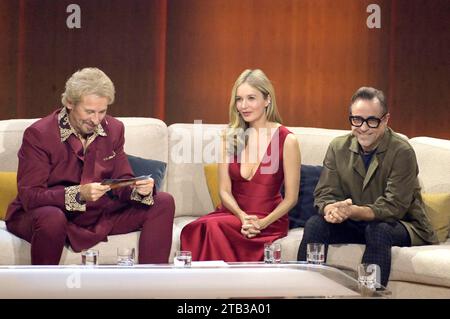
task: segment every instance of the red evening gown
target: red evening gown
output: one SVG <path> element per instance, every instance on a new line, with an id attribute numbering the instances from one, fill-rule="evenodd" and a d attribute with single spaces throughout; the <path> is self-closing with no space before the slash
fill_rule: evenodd
<path id="1" fill-rule="evenodd" d="M 256 237 L 248 239 L 241 234 L 241 222 L 236 216 L 220 204 L 215 211 L 199 218 L 184 227 L 181 234 L 181 249 L 191 251 L 193 261 L 218 260 L 223 260 L 227 262 L 252 261 L 263 261 L 264 243 L 273 241 L 287 235 L 288 229 L 288 218 L 286 214 L 263 230 Z M 240 173 L 240 164 L 236 157 L 229 165 L 229 172 L 232 184 L 232 193 L 241 209 L 250 215 L 256 215 L 260 218 L 265 217 L 275 209 L 282 200 L 280 189 L 284 181 L 283 162 L 283 147 L 286 136 L 291 132 L 281 125 L 275 132 L 268 146 L 265 154 L 253 177 L 249 180 L 244 179 Z"/>

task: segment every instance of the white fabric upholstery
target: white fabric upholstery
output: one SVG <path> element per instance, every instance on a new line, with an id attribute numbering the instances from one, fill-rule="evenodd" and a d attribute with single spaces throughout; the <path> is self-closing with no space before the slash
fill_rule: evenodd
<path id="1" fill-rule="evenodd" d="M 8 232 L 4 221 L 0 221 L 0 264 L 5 265 L 28 265 L 31 263 L 30 248 L 30 244 L 26 241 L 19 238 Z M 99 250 L 99 264 L 116 264 L 117 260 L 117 254 L 116 249 L 119 247 L 138 247 L 139 236 L 140 232 L 133 232 L 128 234 L 108 236 L 108 242 L 101 242 L 93 247 L 91 248 Z M 73 252 L 73 250 L 66 246 L 63 251 L 60 264 L 81 264 L 81 254 Z"/>
<path id="2" fill-rule="evenodd" d="M 125 152 L 132 155 L 168 162 L 168 132 L 166 124 L 158 119 L 144 118 L 117 118 L 125 124 Z M 0 121 L 0 171 L 16 171 L 18 163 L 17 154 L 22 142 L 23 131 L 38 119 L 24 119 L 22 120 L 8 120 Z M 30 255 L 30 244 L 8 232 L 4 222 L 0 220 L 0 264 L 30 264 L 31 260 Z M 134 232 L 129 234 L 109 236 L 107 242 L 102 242 L 93 248 L 100 249 L 100 254 L 99 259 L 100 263 L 111 264 L 116 264 L 116 248 L 126 246 L 137 247 L 139 232 Z M 65 248 L 61 260 L 61 264 L 78 264 L 82 261 L 79 253 L 74 253 L 71 249 Z M 166 178 L 162 186 L 162 190 L 166 190 Z"/>
<path id="3" fill-rule="evenodd" d="M 182 216 L 180 217 L 176 217 L 174 220 L 173 235 L 173 239 L 170 256 L 169 258 L 169 262 L 173 262 L 174 256 L 176 251 L 180 249 L 180 238 L 181 232 L 184 226 L 198 218 L 197 216 Z"/>
<path id="4" fill-rule="evenodd" d="M 438 245 L 419 246 L 409 247 L 393 247 L 392 252 L 392 263 L 395 267 L 392 267 L 391 279 L 440 286 L 450 287 L 450 239 L 445 242 Z"/>
<path id="5" fill-rule="evenodd" d="M 450 192 L 450 169 L 449 165 L 450 161 L 450 140 L 446 140 L 426 137 L 416 137 L 409 140 L 410 145 L 411 144 L 415 151 L 419 165 L 419 176 L 423 192 L 431 193 Z"/>
<path id="6" fill-rule="evenodd" d="M 0 171 L 17 171 L 18 161 L 17 153 L 22 143 L 23 133 L 25 129 L 38 119 L 21 119 L 17 120 L 6 120 L 0 121 Z"/>
<path id="7" fill-rule="evenodd" d="M 220 132 L 227 126 L 223 125 L 212 125 L 204 124 L 200 127 L 189 124 L 174 124 L 169 127 L 169 147 L 168 192 L 174 196 L 177 208 L 176 211 L 176 216 L 201 216 L 214 210 L 207 188 L 203 167 L 205 163 L 218 162 L 218 152 L 220 145 Z"/>
<path id="8" fill-rule="evenodd" d="M 427 285 L 426 284 L 416 283 L 401 281 L 391 280 L 388 284 L 388 289 L 392 294 L 393 297 L 401 298 L 406 299 L 406 298 L 411 299 L 450 299 L 450 289 L 447 287 Z"/>
<path id="9" fill-rule="evenodd" d="M 6 228 L 5 222 L 0 220 L 0 265 L 27 265 L 31 263 L 30 248 L 30 244 L 16 236 L 8 232 Z"/>
<path id="10" fill-rule="evenodd" d="M 329 144 L 335 137 L 344 135 L 349 133 L 351 131 L 345 130 L 338 130 L 302 127 L 288 127 L 288 129 L 294 133 L 298 139 L 301 151 L 301 156 L 302 164 L 313 165 L 322 165 Z"/>
<path id="11" fill-rule="evenodd" d="M 150 118 L 123 118 L 119 117 L 118 119 L 124 123 L 125 127 L 125 140 L 124 151 L 128 154 L 148 159 L 152 159 L 162 161 L 168 164 L 168 134 L 167 125 L 161 120 Z M 165 178 L 161 186 L 162 191 L 167 191 L 167 178 Z"/>
<path id="12" fill-rule="evenodd" d="M 185 225 L 199 217 L 212 211 L 213 207 L 206 183 L 203 168 L 205 163 L 216 162 L 217 151 L 220 144 L 219 134 L 225 125 L 213 124 L 198 126 L 191 124 L 174 124 L 168 127 L 160 120 L 145 118 L 118 118 L 125 123 L 125 150 L 128 154 L 165 161 L 168 165 L 165 182 L 163 188 L 174 196 L 176 205 L 176 216 L 173 228 L 173 240 L 170 261 L 172 261 L 175 250 L 179 250 L 179 237 L 182 229 Z M 393 290 L 393 297 L 450 297 L 450 240 L 440 245 L 400 248 L 395 246 L 392 250 L 392 269 L 389 286 Z M 416 152 L 419 165 L 421 183 L 425 192 L 450 192 L 450 141 L 424 137 L 409 139 Z M 303 164 L 321 165 L 329 143 L 334 137 L 349 133 L 349 131 L 298 127 L 290 127 L 298 139 L 301 147 Z M 15 171 L 17 167 L 17 153 L 22 141 L 23 130 L 36 120 L 34 119 L 0 121 L 0 171 Z M 4 222 L 0 220 L 0 264 L 30 264 L 30 245 L 25 241 L 7 232 Z M 328 263 L 356 269 L 364 251 L 364 245 L 331 245 L 328 254 Z M 139 231 L 130 234 L 109 236 L 108 241 L 100 243 L 96 246 L 100 251 L 100 263 L 115 263 L 116 248 L 125 246 L 138 247 Z M 291 229 L 288 236 L 279 240 L 282 245 L 282 261 L 295 261 L 303 232 L 303 228 Z M 80 264 L 81 257 L 70 249 L 64 248 L 61 264 Z"/>
<path id="13" fill-rule="evenodd" d="M 129 154 L 149 159 L 159 160 L 168 163 L 168 132 L 166 124 L 161 120 L 149 118 L 120 118 L 116 118 L 125 124 L 125 144 L 124 148 L 126 153 Z"/>

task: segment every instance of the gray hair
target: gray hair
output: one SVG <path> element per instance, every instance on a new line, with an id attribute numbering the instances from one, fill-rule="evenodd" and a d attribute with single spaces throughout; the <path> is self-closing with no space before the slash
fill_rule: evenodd
<path id="1" fill-rule="evenodd" d="M 65 106 L 69 104 L 77 105 L 81 100 L 83 96 L 93 94 L 98 96 L 108 98 L 108 106 L 114 102 L 115 92 L 114 84 L 108 76 L 104 72 L 97 68 L 89 67 L 91 68 L 84 68 L 74 73 L 67 81 L 65 85 L 65 91 L 62 95 L 61 103 Z"/>
<path id="2" fill-rule="evenodd" d="M 358 100 L 362 99 L 363 100 L 371 100 L 375 98 L 377 98 L 382 108 L 383 113 L 386 114 L 388 111 L 388 109 L 385 97 L 383 92 L 380 90 L 370 87 L 361 87 L 354 93 L 351 99 L 350 110 L 350 114 L 351 112 L 351 108 L 354 103 Z"/>

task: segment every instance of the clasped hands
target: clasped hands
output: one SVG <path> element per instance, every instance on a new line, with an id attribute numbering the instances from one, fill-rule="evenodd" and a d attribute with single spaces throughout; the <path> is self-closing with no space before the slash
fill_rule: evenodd
<path id="1" fill-rule="evenodd" d="M 91 183 L 80 185 L 80 195 L 82 200 L 87 202 L 90 201 L 96 201 L 112 188 L 108 185 L 103 185 L 100 183 L 94 182 L 96 183 Z M 153 190 L 154 185 L 154 181 L 152 178 L 148 178 L 148 179 L 136 181 L 132 186 L 141 196 L 147 196 L 151 194 Z"/>
<path id="2" fill-rule="evenodd" d="M 266 227 L 264 222 L 263 219 L 258 218 L 258 216 L 254 215 L 245 215 L 241 221 L 242 223 L 241 229 L 241 233 L 247 238 L 251 238 L 255 237 L 260 234 L 262 230 Z"/>
<path id="3" fill-rule="evenodd" d="M 342 201 L 341 201 L 330 204 L 325 207 L 324 212 L 325 212 L 324 217 L 325 220 L 330 223 L 341 223 L 351 217 L 352 217 L 352 206 L 353 204 L 351 199 L 347 199 Z"/>

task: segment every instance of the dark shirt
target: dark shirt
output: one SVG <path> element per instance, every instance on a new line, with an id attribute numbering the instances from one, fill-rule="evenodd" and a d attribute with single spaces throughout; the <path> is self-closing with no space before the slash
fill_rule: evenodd
<path id="1" fill-rule="evenodd" d="M 364 165 L 366 169 L 367 170 L 369 166 L 373 156 L 375 154 L 376 150 L 376 149 L 368 153 L 363 153 L 365 152 L 361 151 L 361 156 L 364 163 Z"/>

